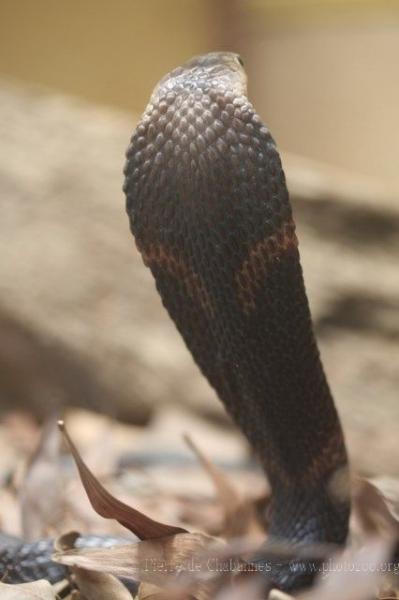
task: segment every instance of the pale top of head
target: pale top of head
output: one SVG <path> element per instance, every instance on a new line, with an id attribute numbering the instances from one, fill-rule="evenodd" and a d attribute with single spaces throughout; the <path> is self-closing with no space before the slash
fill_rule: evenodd
<path id="1" fill-rule="evenodd" d="M 230 91 L 236 96 L 247 96 L 247 79 L 242 60 L 238 54 L 230 52 L 214 52 L 197 56 L 173 70 L 161 79 L 155 87 L 150 100 L 151 104 L 171 92 L 183 93 L 208 92 L 212 90 L 224 92 Z"/>

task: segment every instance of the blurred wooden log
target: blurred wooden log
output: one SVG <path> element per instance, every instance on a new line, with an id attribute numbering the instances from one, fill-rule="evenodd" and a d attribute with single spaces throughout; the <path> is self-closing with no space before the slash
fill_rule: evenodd
<path id="1" fill-rule="evenodd" d="M 391 213 L 399 217 L 399 190 L 393 191 L 381 181 L 352 173 L 340 168 L 283 151 L 282 159 L 287 175 L 289 187 L 293 196 L 309 201 L 342 203 L 353 208 L 359 207 L 363 210 L 369 210 Z"/>

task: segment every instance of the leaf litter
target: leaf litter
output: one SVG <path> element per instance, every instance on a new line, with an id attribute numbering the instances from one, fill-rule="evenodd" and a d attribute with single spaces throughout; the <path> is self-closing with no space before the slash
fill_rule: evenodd
<path id="1" fill-rule="evenodd" d="M 68 433 L 62 424 L 63 433 L 78 468 L 81 480 L 93 509 L 106 519 L 114 519 L 136 534 L 141 541 L 134 544 L 103 549 L 73 549 L 73 535 L 68 545 L 57 543 L 54 559 L 70 567 L 71 579 L 53 586 L 44 582 L 15 585 L 1 584 L 1 598 L 21 600 L 35 598 L 46 600 L 60 597 L 77 600 L 105 599 L 124 600 L 132 596 L 118 578 L 139 579 L 141 583 L 136 597 L 140 599 L 173 600 L 193 599 L 206 600 L 213 598 L 217 600 L 234 599 L 256 600 L 266 597 L 259 578 L 245 571 L 246 561 L 241 557 L 259 545 L 259 536 L 265 528 L 264 521 L 259 514 L 259 497 L 247 498 L 237 491 L 235 482 L 209 460 L 188 435 L 185 440 L 212 481 L 223 517 L 216 537 L 152 519 L 141 511 L 119 500 L 108 491 L 89 470 Z M 396 579 L 399 572 L 399 565 L 391 559 L 399 538 L 398 509 L 398 486 L 396 480 L 387 485 L 385 480 L 370 480 L 357 478 L 353 484 L 353 496 L 352 541 L 345 550 L 331 557 L 323 566 L 312 589 L 294 596 L 300 600 L 329 600 L 335 598 L 350 600 L 388 600 L 399 597 Z M 224 559 L 229 556 L 239 560 L 245 574 L 244 580 L 234 569 L 218 572 L 209 569 L 209 559 Z M 284 600 L 295 597 L 277 590 L 270 590 L 269 599 Z M 38 473 L 45 474 L 47 469 L 40 467 L 40 451 L 31 464 L 39 463 Z M 44 447 L 43 462 L 52 461 L 52 454 Z M 35 479 L 33 467 L 29 476 Z M 54 439 L 49 445 L 54 449 Z M 205 521 L 202 530 L 207 530 Z"/>

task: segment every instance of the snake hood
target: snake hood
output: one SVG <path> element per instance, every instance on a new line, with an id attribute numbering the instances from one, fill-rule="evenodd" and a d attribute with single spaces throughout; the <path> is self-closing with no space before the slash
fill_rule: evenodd
<path id="1" fill-rule="evenodd" d="M 246 77 L 239 56 L 231 53 L 211 53 L 191 60 L 162 79 L 153 92 L 150 102 L 133 135 L 127 154 L 125 190 L 132 232 L 145 263 L 151 270 L 164 305 L 175 323 L 194 359 L 257 454 L 272 486 L 270 538 L 295 544 L 340 544 L 345 541 L 348 529 L 349 506 L 347 456 L 341 426 L 320 358 L 312 327 L 311 317 L 303 279 L 291 206 L 279 155 L 274 140 L 246 96 Z M 313 574 L 299 571 L 280 563 L 272 568 L 273 583 L 287 589 L 301 586 L 312 578 Z"/>

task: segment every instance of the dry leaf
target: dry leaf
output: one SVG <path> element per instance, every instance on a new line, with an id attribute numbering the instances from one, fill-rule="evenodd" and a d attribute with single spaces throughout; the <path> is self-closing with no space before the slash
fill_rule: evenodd
<path id="1" fill-rule="evenodd" d="M 86 599 L 87 600 L 131 600 L 132 596 L 125 586 L 115 577 L 109 574 L 74 567 L 73 571 L 76 583 L 79 589 Z"/>
<path id="2" fill-rule="evenodd" d="M 228 584 L 223 586 L 214 600 L 264 600 L 265 596 L 265 592 L 264 588 L 265 582 L 258 576 L 251 577 L 244 577 L 234 580 L 234 585 Z"/>
<path id="3" fill-rule="evenodd" d="M 196 600 L 193 596 L 184 592 L 176 590 L 172 592 L 171 590 L 164 590 L 159 587 L 152 584 L 146 583 L 142 583 L 140 586 L 138 596 L 138 600 Z"/>
<path id="4" fill-rule="evenodd" d="M 354 509 L 364 531 L 370 535 L 374 534 L 399 539 L 399 521 L 392 508 L 391 502 L 386 498 L 380 488 L 374 483 L 366 479 L 358 479 L 355 484 L 354 501 Z"/>
<path id="5" fill-rule="evenodd" d="M 187 444 L 197 457 L 201 465 L 212 480 L 218 495 L 218 498 L 224 512 L 224 524 L 222 533 L 227 538 L 233 538 L 242 536 L 248 534 L 264 534 L 264 531 L 257 518 L 254 504 L 248 499 L 242 498 L 228 477 L 214 464 L 208 459 L 202 451 L 198 448 L 189 435 L 185 434 L 184 439 Z"/>
<path id="6" fill-rule="evenodd" d="M 390 477 L 380 477 L 369 480 L 371 484 L 375 486 L 383 497 L 385 501 L 386 506 L 394 520 L 399 524 L 399 479 L 394 478 Z"/>
<path id="7" fill-rule="evenodd" d="M 71 531 L 63 534 L 57 537 L 54 542 L 54 548 L 55 552 L 61 552 L 76 548 L 75 547 L 75 541 L 82 535 L 76 531 Z"/>
<path id="8" fill-rule="evenodd" d="M 211 580 L 215 578 L 215 574 L 209 568 L 208 559 L 213 553 L 217 554 L 223 543 L 217 539 L 201 534 L 184 533 L 158 539 L 141 541 L 136 544 L 116 547 L 105 550 L 72 550 L 55 554 L 53 559 L 65 565 L 82 567 L 86 569 L 109 573 L 117 577 L 136 579 L 163 588 L 168 587 L 170 594 L 176 593 L 177 585 L 180 589 L 179 592 L 192 593 L 198 600 L 210 597 Z"/>
<path id="9" fill-rule="evenodd" d="M 75 581 L 86 600 L 93 598 L 100 600 L 102 599 L 121 600 L 131 599 L 131 593 L 136 594 L 137 590 L 137 586 L 136 582 L 126 582 L 127 586 L 111 575 L 103 573 L 81 569 L 77 567 L 70 567 L 71 570 L 75 577 Z M 64 552 L 70 550 L 75 549 L 75 542 L 81 537 L 78 532 L 71 531 L 59 536 L 54 543 L 55 552 Z"/>
<path id="10" fill-rule="evenodd" d="M 399 590 L 397 590 L 393 589 L 392 585 L 391 585 L 385 584 L 387 585 L 383 585 L 379 592 L 378 600 L 397 600 Z"/>
<path id="11" fill-rule="evenodd" d="M 87 467 L 71 439 L 62 421 L 59 421 L 59 427 L 64 435 L 78 468 L 81 480 L 94 510 L 99 514 L 105 518 L 117 520 L 122 525 L 131 531 L 141 539 L 152 539 L 172 535 L 178 533 L 186 533 L 185 529 L 164 524 L 154 520 L 148 517 L 139 511 L 131 507 L 120 501 L 113 496 L 104 488 Z"/>
<path id="12" fill-rule="evenodd" d="M 165 578 L 171 578 L 186 572 L 200 572 L 206 569 L 204 562 L 200 557 L 210 553 L 213 549 L 218 550 L 223 544 L 220 540 L 198 533 L 181 533 L 176 535 L 150 540 L 144 540 L 135 544 L 128 544 L 105 549 L 77 549 L 61 552 L 57 552 L 53 555 L 54 560 L 65 565 L 74 566 L 110 573 L 118 577 L 137 579 L 158 585 L 165 583 Z"/>
<path id="13" fill-rule="evenodd" d="M 295 600 L 294 597 L 281 591 L 277 589 L 272 589 L 269 595 L 268 600 Z"/>
<path id="14" fill-rule="evenodd" d="M 386 540 L 376 539 L 369 539 L 367 543 L 359 549 L 348 548 L 341 553 L 325 561 L 322 566 L 322 572 L 313 589 L 298 596 L 297 600 L 337 600 L 337 598 L 345 598 L 345 600 L 363 600 L 368 599 L 376 593 L 378 584 L 384 574 L 384 570 L 389 561 L 391 546 Z"/>
<path id="15" fill-rule="evenodd" d="M 1 600 L 57 600 L 56 595 L 53 588 L 49 582 L 43 580 L 39 580 L 34 582 L 21 584 L 8 584 L 0 583 L 0 596 Z"/>
<path id="16" fill-rule="evenodd" d="M 30 462 L 21 487 L 20 494 L 23 539 L 32 541 L 44 536 L 48 531 L 48 526 L 54 525 L 59 519 L 62 508 L 62 498 L 63 488 L 60 476 L 59 462 L 60 436 L 55 419 L 50 419 L 44 427 L 39 444 Z"/>
<path id="17" fill-rule="evenodd" d="M 70 589 L 70 582 L 66 579 L 64 579 L 52 584 L 52 586 L 58 600 L 58 598 L 67 598 L 67 594 Z"/>

